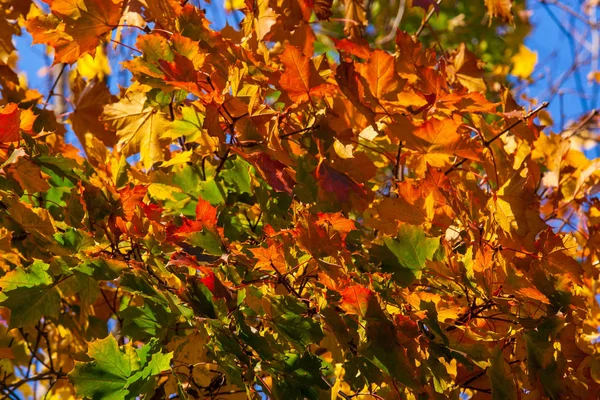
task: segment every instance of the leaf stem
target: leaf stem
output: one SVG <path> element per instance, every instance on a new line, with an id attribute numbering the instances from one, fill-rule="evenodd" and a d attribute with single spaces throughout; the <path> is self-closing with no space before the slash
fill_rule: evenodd
<path id="1" fill-rule="evenodd" d="M 420 35 L 435 11 L 436 10 L 436 6 L 439 6 L 442 0 L 437 0 L 436 5 L 432 7 L 425 18 L 422 22 L 415 35 L 418 38 Z"/>

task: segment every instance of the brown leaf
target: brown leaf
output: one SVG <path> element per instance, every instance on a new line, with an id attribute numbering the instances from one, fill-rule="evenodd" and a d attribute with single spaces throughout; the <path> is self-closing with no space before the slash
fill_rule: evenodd
<path id="1" fill-rule="evenodd" d="M 314 0 L 314 5 L 313 7 L 315 14 L 319 20 L 328 20 L 333 15 L 331 8 L 332 8 L 333 0 Z"/>
<path id="2" fill-rule="evenodd" d="M 345 19 L 344 32 L 350 39 L 357 39 L 362 37 L 364 28 L 368 25 L 368 21 L 366 19 L 366 10 L 363 0 L 344 0 Z"/>
<path id="3" fill-rule="evenodd" d="M 8 169 L 8 170 L 16 181 L 17 180 L 22 188 L 31 194 L 39 192 L 44 192 L 50 188 L 48 181 L 49 176 L 41 171 L 40 167 L 32 161 L 22 157 Z"/>
<path id="4" fill-rule="evenodd" d="M 106 125 L 100 121 L 104 105 L 116 102 L 116 97 L 111 94 L 105 83 L 97 79 L 92 80 L 87 82 L 82 79 L 76 77 L 72 86 L 73 96 L 72 103 L 74 109 L 69 118 L 73 130 L 82 144 L 86 144 L 85 133 L 90 133 L 108 147 L 114 147 L 117 142 L 117 137 L 114 129 L 107 129 Z"/>

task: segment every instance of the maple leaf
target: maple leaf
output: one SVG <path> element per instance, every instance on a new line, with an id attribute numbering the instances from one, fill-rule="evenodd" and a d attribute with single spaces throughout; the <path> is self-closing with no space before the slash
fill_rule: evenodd
<path id="1" fill-rule="evenodd" d="M 387 94 L 395 90 L 398 86 L 398 82 L 394 66 L 394 58 L 388 53 L 379 49 L 372 52 L 371 56 L 366 63 L 359 65 L 358 70 L 359 74 L 364 78 L 365 83 L 365 87 L 369 89 L 371 94 L 377 101 L 382 99 Z"/>
<path id="2" fill-rule="evenodd" d="M 267 153 L 261 152 L 262 153 L 253 154 L 245 157 L 257 168 L 267 183 L 276 191 L 291 194 L 296 183 L 296 182 L 291 173 L 291 170 L 284 164 L 268 155 Z"/>
<path id="3" fill-rule="evenodd" d="M 440 168 L 448 166 L 456 155 L 467 158 L 477 160 L 479 156 L 473 146 L 459 134 L 458 130 L 460 126 L 451 119 L 440 120 L 433 118 L 424 123 L 414 131 L 414 136 L 409 136 L 405 139 L 407 144 L 407 148 L 416 150 L 416 153 L 412 158 L 417 173 L 424 174 L 427 165 Z"/>
<path id="4" fill-rule="evenodd" d="M 315 171 L 315 176 L 322 190 L 321 194 L 325 198 L 331 198 L 338 202 L 343 206 L 351 204 L 358 209 L 363 210 L 368 205 L 368 194 L 364 187 L 358 184 L 345 174 L 328 165 L 328 164 L 321 161 Z"/>
<path id="5" fill-rule="evenodd" d="M 376 244 L 371 250 L 372 254 L 381 261 L 383 270 L 394 274 L 393 278 L 405 284 L 409 284 L 415 279 L 420 277 L 422 271 L 425 267 L 427 260 L 433 260 L 440 245 L 439 239 L 427 237 L 421 227 L 408 225 L 401 226 L 396 237 L 384 237 L 381 244 Z"/>
<path id="6" fill-rule="evenodd" d="M 250 8 L 252 10 L 252 14 L 248 17 L 247 21 L 244 25 L 245 34 L 250 34 L 254 32 L 256 35 L 258 40 L 263 40 L 270 33 L 271 29 L 276 22 L 279 15 L 269 6 L 269 0 L 259 0 L 254 2 L 255 6 Z"/>
<path id="7" fill-rule="evenodd" d="M 51 188 L 47 181 L 48 179 L 48 175 L 42 172 L 40 167 L 30 160 L 21 157 L 17 162 L 10 166 L 8 171 L 19 183 L 22 188 L 30 193 L 44 192 Z"/>
<path id="8" fill-rule="evenodd" d="M 283 252 L 280 246 L 271 245 L 267 247 L 261 247 L 250 250 L 254 256 L 257 260 L 254 268 L 261 270 L 271 271 L 275 270 L 275 272 L 281 273 L 286 270 L 287 266 Z"/>
<path id="9" fill-rule="evenodd" d="M 600 385 L 600 363 L 594 359 L 598 323 L 593 296 L 600 250 L 599 162 L 587 159 L 569 140 L 592 135 L 596 112 L 582 118 L 566 132 L 546 135 L 532 119 L 551 120 L 539 107 L 526 114 L 506 89 L 507 53 L 515 77 L 528 81 L 536 64 L 534 54 L 519 46 L 528 13 L 520 9 L 516 29 L 490 29 L 472 24 L 485 14 L 512 23 L 512 0 L 486 0 L 459 7 L 441 6 L 432 0 L 414 0 L 407 4 L 440 14 L 427 22 L 448 25 L 440 43 L 452 53 L 440 54 L 435 35 L 412 35 L 423 12 L 404 10 L 404 2 L 349 0 L 237 0 L 224 2 L 237 26 L 209 22 L 196 2 L 173 0 L 46 0 L 42 8 L 29 0 L 2 0 L 0 11 L 0 321 L 0 354 L 9 359 L 3 390 L 27 397 L 39 389 L 52 398 L 206 397 L 219 392 L 241 399 L 262 392 L 275 399 L 343 397 L 416 398 L 425 394 L 449 399 L 466 390 L 471 397 L 516 398 L 523 386 L 531 396 L 589 398 Z M 21 42 L 13 40 L 22 24 L 56 61 L 78 65 L 56 82 L 47 100 L 28 86 L 18 70 Z M 124 70 L 117 96 L 105 78 L 118 60 Z M 474 35 L 483 45 L 476 48 L 492 74 L 484 79 L 483 63 L 467 50 Z M 75 131 L 88 159 L 83 160 L 65 132 Z M 372 40 L 395 35 L 395 42 L 374 50 Z M 57 116 L 63 97 L 71 112 L 67 121 Z M 121 346 L 108 330 L 129 342 Z M 41 369 L 30 363 L 40 354 Z M 68 77 L 70 91 L 59 91 Z M 116 51 L 104 52 L 108 40 Z"/>
<path id="10" fill-rule="evenodd" d="M 489 14 L 491 18 L 499 17 L 503 20 L 512 23 L 513 19 L 512 11 L 511 11 L 513 0 L 484 0 Z"/>
<path id="11" fill-rule="evenodd" d="M 317 224 L 327 227 L 329 227 L 340 234 L 342 241 L 345 240 L 348 233 L 356 229 L 356 225 L 354 221 L 346 218 L 340 213 L 318 213 L 317 216 Z"/>
<path id="12" fill-rule="evenodd" d="M 142 165 L 149 170 L 156 162 L 164 161 L 165 147 L 169 140 L 165 138 L 170 124 L 164 113 L 152 106 L 146 104 L 146 96 L 144 92 L 138 90 L 128 92 L 119 102 L 104 106 L 104 111 L 100 119 L 114 128 L 118 138 L 117 149 L 127 156 L 140 153 Z"/>
<path id="13" fill-rule="evenodd" d="M 484 73 L 479 61 L 476 59 L 474 54 L 469 51 L 463 43 L 452 56 L 452 62 L 455 70 L 456 78 L 460 83 L 470 91 L 476 91 L 485 92 L 486 86 L 483 80 Z"/>
<path id="14" fill-rule="evenodd" d="M 69 379 L 75 386 L 78 396 L 94 398 L 116 398 L 137 397 L 144 387 L 139 383 L 152 384 L 154 376 L 169 369 L 172 353 L 162 353 L 160 348 L 157 344 L 158 339 L 154 338 L 140 348 L 134 348 L 131 342 L 123 346 L 119 346 L 116 340 L 111 334 L 105 338 L 93 341 L 90 345 L 87 353 L 91 361 L 77 363 L 69 375 Z"/>
<path id="15" fill-rule="evenodd" d="M 27 26 L 34 39 L 34 43 L 44 43 L 53 47 L 56 51 L 54 63 L 63 62 L 72 64 L 85 54 L 94 55 L 97 47 L 104 36 L 110 32 L 119 22 L 122 12 L 123 0 L 45 0 L 54 14 L 64 20 L 63 24 L 55 22 L 49 17 L 38 17 L 34 20 L 28 21 Z"/>
<path id="16" fill-rule="evenodd" d="M 367 25 L 365 3 L 361 0 L 344 0 L 344 19 L 345 17 L 344 33 L 351 39 L 356 39 L 361 38 L 363 34 L 363 30 Z"/>
<path id="17" fill-rule="evenodd" d="M 85 137 L 86 133 L 90 133 L 105 145 L 113 148 L 117 142 L 117 137 L 114 130 L 106 128 L 106 125 L 100 121 L 104 105 L 115 102 L 116 98 L 110 92 L 107 86 L 98 79 L 93 79 L 87 82 L 87 83 L 81 79 L 76 79 L 72 86 L 73 96 L 73 111 L 69 117 L 72 128 L 82 144 L 86 144 Z"/>
<path id="18" fill-rule="evenodd" d="M 532 51 L 524 45 L 521 45 L 518 53 L 514 55 L 511 59 L 513 66 L 511 74 L 522 79 L 528 79 L 534 70 L 537 62 L 537 53 Z"/>
<path id="19" fill-rule="evenodd" d="M 340 40 L 333 38 L 336 48 L 340 53 L 345 52 L 355 56 L 366 60 L 370 59 L 371 55 L 371 50 L 368 43 L 365 39 L 357 40 L 350 40 L 346 38 Z"/>
<path id="20" fill-rule="evenodd" d="M 207 201 L 200 198 L 198 201 L 195 211 L 196 213 L 196 221 L 200 222 L 203 226 L 209 229 L 214 229 L 217 224 L 217 209 L 213 206 Z"/>
<path id="21" fill-rule="evenodd" d="M 177 31 L 177 25 L 176 25 L 178 18 L 182 13 L 182 7 L 180 2 L 176 0 L 145 0 L 152 18 L 162 29 L 166 29 L 172 31 Z"/>
<path id="22" fill-rule="evenodd" d="M 313 96 L 321 97 L 325 95 L 333 93 L 336 89 L 334 85 L 326 83 L 320 76 L 311 60 L 301 53 L 297 47 L 288 45 L 280 56 L 280 59 L 285 68 L 278 82 L 286 92 L 292 101 L 298 103 L 309 100 Z"/>
<path id="23" fill-rule="evenodd" d="M 0 143 L 4 143 L 17 141 L 21 139 L 20 132 L 20 111 L 17 104 L 13 103 L 9 103 L 8 105 L 4 106 L 0 112 Z"/>
<path id="24" fill-rule="evenodd" d="M 369 306 L 372 301 L 377 301 L 373 291 L 363 286 L 357 285 L 352 285 L 340 291 L 342 298 L 342 302 L 340 307 L 350 314 L 356 314 L 363 318 L 365 318 L 368 312 Z"/>

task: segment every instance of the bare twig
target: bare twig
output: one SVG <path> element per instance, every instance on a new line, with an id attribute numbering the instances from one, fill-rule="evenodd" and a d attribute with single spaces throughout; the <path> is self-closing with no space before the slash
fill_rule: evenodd
<path id="1" fill-rule="evenodd" d="M 63 64 L 60 70 L 60 71 L 55 79 L 53 84 L 50 90 L 47 98 L 45 103 L 44 104 L 43 109 L 45 110 L 47 107 L 49 103 L 51 98 L 55 95 L 55 90 L 67 66 L 66 62 L 65 64 Z"/>
<path id="2" fill-rule="evenodd" d="M 425 18 L 422 22 L 415 35 L 417 37 L 419 37 L 425 27 L 435 11 L 436 7 L 437 6 L 439 6 L 442 0 L 437 0 L 436 5 L 436 6 L 432 7 Z"/>
<path id="3" fill-rule="evenodd" d="M 566 134 L 568 131 L 568 135 L 563 138 L 568 139 L 575 135 L 597 115 L 598 115 L 598 110 L 594 109 L 580 121 L 580 123 L 571 130 L 571 129 L 565 131 Z"/>
<path id="4" fill-rule="evenodd" d="M 381 45 L 385 44 L 392 40 L 395 36 L 398 28 L 402 20 L 406 5 L 406 0 L 400 0 L 398 10 L 390 31 L 386 36 L 377 40 L 375 44 Z"/>
<path id="5" fill-rule="evenodd" d="M 535 109 L 531 111 L 522 118 L 515 122 L 511 124 L 511 125 L 504 129 L 489 140 L 483 142 L 487 146 L 488 146 L 503 135 L 524 121 L 535 115 L 540 111 L 548 107 L 550 103 L 544 102 L 539 106 Z"/>
<path id="6" fill-rule="evenodd" d="M 487 141 L 483 141 L 484 146 L 487 147 L 496 140 L 506 133 L 520 124 L 525 120 L 529 119 L 543 109 L 548 107 L 549 103 L 545 102 L 535 109 L 531 111 L 522 118 L 516 121 Z M 467 161 L 467 158 L 462 158 L 457 162 L 450 167 L 445 173 L 446 176 L 458 168 Z"/>

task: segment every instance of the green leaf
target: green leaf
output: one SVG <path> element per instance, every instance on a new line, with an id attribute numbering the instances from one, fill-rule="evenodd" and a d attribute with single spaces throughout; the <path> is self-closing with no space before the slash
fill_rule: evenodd
<path id="1" fill-rule="evenodd" d="M 497 346 L 493 352 L 493 356 L 490 360 L 490 365 L 486 371 L 491 383 L 492 393 L 492 400 L 511 400 L 517 398 L 516 394 L 517 394 L 514 382 L 509 376 L 510 370 L 507 371 L 501 349 Z"/>
<path id="2" fill-rule="evenodd" d="M 73 371 L 69 374 L 69 378 L 73 384 L 79 397 L 97 400 L 122 399 L 134 399 L 138 396 L 146 394 L 149 390 L 147 383 L 152 382 L 152 377 L 170 368 L 171 353 L 165 354 L 161 353 L 155 339 L 151 341 L 140 349 L 134 349 L 130 343 L 124 346 L 119 347 L 115 338 L 110 335 L 103 339 L 98 339 L 89 345 L 88 355 L 93 360 L 89 362 L 77 362 Z"/>
<path id="3" fill-rule="evenodd" d="M 223 255 L 222 243 L 220 238 L 216 233 L 206 229 L 201 230 L 203 231 L 197 232 L 192 232 L 187 236 L 186 241 L 194 246 L 201 247 L 205 253 L 213 255 Z"/>
<path id="4" fill-rule="evenodd" d="M 37 261 L 26 269 L 18 268 L 14 271 L 10 272 L 0 280 L 0 287 L 3 291 L 0 294 L 0 305 L 6 307 L 11 310 L 10 328 L 29 326 L 35 325 L 43 316 L 57 318 L 60 310 L 60 296 L 57 290 L 52 284 L 52 278 L 47 272 L 49 266 L 41 261 Z"/>
<path id="5" fill-rule="evenodd" d="M 287 295 L 281 295 L 279 296 L 271 296 L 273 311 L 273 321 L 278 332 L 300 348 L 303 348 L 314 343 L 318 343 L 323 339 L 324 335 L 320 324 L 310 317 L 303 315 L 308 312 L 306 305 L 300 302 L 294 297 Z"/>
<path id="6" fill-rule="evenodd" d="M 404 224 L 401 227 L 396 238 L 386 237 L 382 239 L 382 244 L 377 244 L 373 246 L 370 253 L 381 261 L 383 270 L 394 274 L 394 279 L 399 282 L 408 285 L 421 276 L 421 271 L 425 268 L 426 260 L 433 260 L 437 250 L 440 246 L 438 238 L 428 238 L 421 227 Z"/>
<path id="7" fill-rule="evenodd" d="M 319 399 L 319 392 L 317 389 L 328 390 L 329 386 L 323 380 L 321 376 L 321 370 L 322 364 L 320 359 L 309 351 L 302 354 L 287 352 L 279 355 L 282 358 L 285 375 L 275 374 L 273 381 L 273 390 L 276 398 L 289 399 L 297 398 L 300 399 Z"/>
<path id="8" fill-rule="evenodd" d="M 233 188 L 235 193 L 241 194 L 242 193 L 251 193 L 252 189 L 249 172 L 251 165 L 239 157 L 235 159 L 226 160 L 225 167 L 220 175 L 221 178 L 226 185 Z"/>
<path id="9" fill-rule="evenodd" d="M 19 288 L 5 293 L 6 299 L 0 301 L 1 305 L 11 310 L 10 328 L 30 326 L 34 325 L 39 321 L 41 317 L 50 317 L 57 318 L 60 311 L 60 296 L 55 287 L 50 287 L 46 285 L 42 285 L 31 288 Z"/>
<path id="10" fill-rule="evenodd" d="M 88 235 L 83 234 L 76 229 L 72 228 L 68 228 L 65 232 L 57 233 L 54 236 L 60 245 L 75 253 L 86 247 L 94 245 L 94 240 Z"/>
<path id="11" fill-rule="evenodd" d="M 129 306 L 119 314 L 123 320 L 122 333 L 130 337 L 135 340 L 146 340 L 155 337 L 163 337 L 166 329 L 170 326 L 173 321 L 173 316 L 164 308 L 152 301 L 146 300 L 143 306 Z"/>

